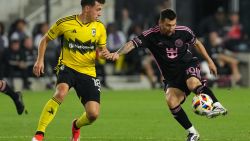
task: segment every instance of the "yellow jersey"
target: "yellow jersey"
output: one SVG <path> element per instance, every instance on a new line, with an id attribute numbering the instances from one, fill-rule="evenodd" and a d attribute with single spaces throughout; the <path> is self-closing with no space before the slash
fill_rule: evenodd
<path id="1" fill-rule="evenodd" d="M 61 49 L 60 56 L 58 60 L 58 65 L 64 65 L 73 69 L 81 73 L 95 77 L 96 77 L 95 63 L 96 55 L 96 47 L 105 47 L 107 38 L 105 26 L 99 21 L 92 22 L 84 24 L 78 19 L 78 15 L 73 15 L 66 17 L 60 19 L 51 27 L 47 33 L 48 38 L 52 40 L 58 37 L 62 38 L 61 39 Z"/>

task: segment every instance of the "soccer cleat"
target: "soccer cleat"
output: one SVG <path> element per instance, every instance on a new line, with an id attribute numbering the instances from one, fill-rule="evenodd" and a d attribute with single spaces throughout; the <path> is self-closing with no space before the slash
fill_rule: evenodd
<path id="1" fill-rule="evenodd" d="M 207 116 L 206 114 L 207 118 L 212 118 L 216 117 L 220 115 L 226 115 L 228 113 L 227 109 L 223 108 L 225 107 L 219 106 L 214 106 L 212 112 L 211 110 L 208 114 L 207 112 Z"/>
<path id="2" fill-rule="evenodd" d="M 32 141 L 43 141 L 44 136 L 39 134 L 35 135 L 32 139 Z"/>
<path id="3" fill-rule="evenodd" d="M 76 129 L 74 125 L 75 125 L 76 121 L 76 119 L 75 119 L 72 124 L 72 134 L 71 141 L 80 141 L 80 129 Z"/>
<path id="4" fill-rule="evenodd" d="M 193 133 L 189 133 L 187 137 L 187 141 L 198 141 L 200 139 L 199 134 L 195 133 L 197 134 Z"/>
<path id="5" fill-rule="evenodd" d="M 15 101 L 14 101 L 16 108 L 18 114 L 21 115 L 25 110 L 25 114 L 26 113 L 24 104 L 22 94 L 21 92 L 16 92 L 17 96 L 18 94 L 18 99 Z"/>

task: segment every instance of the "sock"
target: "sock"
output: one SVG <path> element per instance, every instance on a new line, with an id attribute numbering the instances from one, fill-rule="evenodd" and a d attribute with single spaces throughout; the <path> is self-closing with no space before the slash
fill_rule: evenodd
<path id="1" fill-rule="evenodd" d="M 44 108 L 40 117 L 40 119 L 38 125 L 37 132 L 42 132 L 44 133 L 46 129 L 46 128 L 51 121 L 52 121 L 55 116 L 58 109 L 61 103 L 62 102 L 60 102 L 55 98 L 54 97 L 48 101 L 44 107 Z"/>
<path id="2" fill-rule="evenodd" d="M 92 123 L 87 117 L 86 112 L 85 111 L 82 116 L 80 118 L 79 117 L 75 123 L 75 128 L 77 129 L 83 127 L 81 126 L 85 126 L 88 125 Z"/>
<path id="3" fill-rule="evenodd" d="M 38 135 L 44 137 L 44 132 L 38 131 L 37 131 L 35 135 Z"/>
<path id="4" fill-rule="evenodd" d="M 179 125 L 180 123 L 182 127 L 187 130 L 188 129 L 193 126 L 192 125 L 192 124 L 188 118 L 185 112 L 180 105 L 172 109 L 170 109 L 172 114 L 173 114 L 174 118 L 178 121 Z"/>
<path id="5" fill-rule="evenodd" d="M 191 126 L 191 127 L 187 129 L 188 134 L 189 133 L 198 134 L 197 130 L 193 127 L 195 126 Z"/>
<path id="6" fill-rule="evenodd" d="M 199 94 L 203 93 L 209 95 L 215 104 L 216 101 L 217 103 L 218 101 L 218 100 L 213 93 L 208 87 L 203 85 L 200 85 L 196 87 L 193 91 L 195 94 Z"/>
<path id="7" fill-rule="evenodd" d="M 16 101 L 18 99 L 18 95 L 12 90 L 6 82 L 7 81 L 0 80 L 2 83 L 2 85 L 0 85 L 0 91 L 7 95 L 11 97 L 13 101 Z"/>

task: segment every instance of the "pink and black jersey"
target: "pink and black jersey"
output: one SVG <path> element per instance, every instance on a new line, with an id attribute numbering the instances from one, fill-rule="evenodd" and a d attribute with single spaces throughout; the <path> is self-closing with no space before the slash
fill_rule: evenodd
<path id="1" fill-rule="evenodd" d="M 180 73 L 182 69 L 185 69 L 186 64 L 187 64 L 193 60 L 193 56 L 190 50 L 188 49 L 191 47 L 195 44 L 196 38 L 192 31 L 187 27 L 185 26 L 176 26 L 175 31 L 172 35 L 168 36 L 162 34 L 161 35 L 159 26 L 155 26 L 155 27 L 149 29 L 145 31 L 140 35 L 134 38 L 132 41 L 136 47 L 141 47 L 148 48 L 151 52 L 155 59 L 165 79 L 171 78 L 170 77 L 175 75 L 176 73 Z"/>

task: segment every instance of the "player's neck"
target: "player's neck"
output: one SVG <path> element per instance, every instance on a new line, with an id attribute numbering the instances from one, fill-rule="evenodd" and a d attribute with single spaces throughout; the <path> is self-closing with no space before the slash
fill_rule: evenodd
<path id="1" fill-rule="evenodd" d="M 90 22 L 90 20 L 88 20 L 87 16 L 83 13 L 82 13 L 78 15 L 79 20 L 84 24 L 86 24 Z"/>

